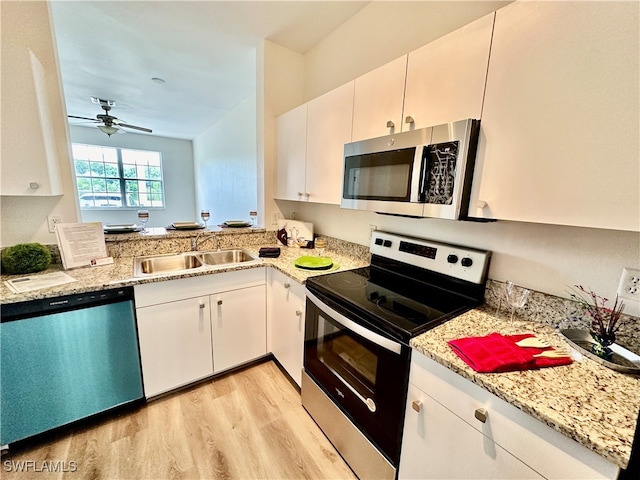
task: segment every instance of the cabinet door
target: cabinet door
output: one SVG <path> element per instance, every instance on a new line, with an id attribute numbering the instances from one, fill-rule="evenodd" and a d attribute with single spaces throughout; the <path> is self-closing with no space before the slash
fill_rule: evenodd
<path id="1" fill-rule="evenodd" d="M 266 354 L 266 285 L 252 287 L 229 291 L 210 296 L 212 307 L 213 364 L 215 374 L 235 366 L 242 364 Z"/>
<path id="2" fill-rule="evenodd" d="M 415 128 L 420 128 L 470 118 L 481 119 L 483 99 L 491 41 L 494 13 L 491 13 L 453 32 L 409 53 L 405 96 L 404 117 L 410 116 L 416 121 L 412 124 L 403 123 L 403 131 Z"/>
<path id="3" fill-rule="evenodd" d="M 411 383 L 409 388 L 399 472 L 399 479 L 469 479 L 473 478 L 492 479 L 543 479 L 540 475 L 415 386 Z M 419 412 L 413 409 L 413 405 L 415 401 Z"/>
<path id="4" fill-rule="evenodd" d="M 333 204 L 340 204 L 342 187 L 344 144 L 351 142 L 351 132 L 353 112 L 353 94 L 354 82 L 352 81 L 308 102 L 306 182 L 305 194 L 310 202 Z"/>
<path id="5" fill-rule="evenodd" d="M 209 296 L 198 297 L 136 309 L 145 394 L 147 398 L 190 383 L 213 374 Z"/>
<path id="6" fill-rule="evenodd" d="M 287 200 L 305 200 L 302 196 L 305 186 L 306 143 L 307 127 L 307 103 L 281 115 L 276 119 L 277 139 L 276 192 L 276 198 Z"/>
<path id="7" fill-rule="evenodd" d="M 304 306 L 305 299 L 304 286 L 292 280 L 287 276 L 271 268 L 270 273 L 268 304 L 269 304 L 267 321 L 268 327 L 268 348 L 296 383 L 301 387 L 301 375 L 303 363 L 304 323 Z"/>
<path id="8" fill-rule="evenodd" d="M 352 141 L 378 137 L 401 131 L 405 81 L 407 62 L 407 54 L 360 77 L 355 80 Z M 388 122 L 392 122 L 395 127 L 387 127 Z"/>
<path id="9" fill-rule="evenodd" d="M 2 45 L 2 70 L 12 73 L 3 77 L 2 90 L 2 111 L 3 119 L 12 119 L 2 122 L 2 141 L 1 145 L 3 160 L 1 167 L 1 195 L 32 196 L 55 196 L 64 194 L 58 166 L 58 142 L 67 142 L 66 138 L 56 139 L 53 127 L 54 122 L 67 122 L 63 115 L 53 116 L 47 91 L 58 91 L 49 85 L 53 80 L 47 78 L 43 65 L 28 48 L 7 43 Z"/>
<path id="10" fill-rule="evenodd" d="M 635 2 L 516 2 L 497 11 L 471 205 L 487 205 L 483 208 L 472 208 L 470 214 L 475 217 L 636 231 L 640 230 L 640 161 L 640 100 L 638 59 L 640 55 L 638 33 L 639 11 Z"/>

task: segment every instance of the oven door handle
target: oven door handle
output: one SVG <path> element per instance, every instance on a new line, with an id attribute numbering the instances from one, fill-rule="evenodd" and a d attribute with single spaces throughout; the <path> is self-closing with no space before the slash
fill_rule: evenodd
<path id="1" fill-rule="evenodd" d="M 380 347 L 399 355 L 403 346 L 399 343 L 382 336 L 351 320 L 345 316 L 326 305 L 312 293 L 307 288 L 306 292 L 307 298 L 311 301 L 321 310 L 327 315 L 347 329 L 365 338 Z"/>

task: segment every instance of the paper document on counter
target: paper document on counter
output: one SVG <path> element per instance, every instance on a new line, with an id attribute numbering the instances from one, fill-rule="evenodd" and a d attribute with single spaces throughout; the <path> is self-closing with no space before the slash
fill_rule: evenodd
<path id="1" fill-rule="evenodd" d="M 75 282 L 77 280 L 62 272 L 49 273 L 51 274 L 36 275 L 7 280 L 4 282 L 13 292 L 18 294 L 31 291 L 60 285 Z"/>
<path id="2" fill-rule="evenodd" d="M 90 222 L 88 223 L 69 223 L 65 224 L 61 223 L 56 226 L 56 234 L 57 238 L 63 265 L 65 269 L 95 265 L 98 260 L 108 257 L 104 236 L 103 226 L 101 222 Z"/>

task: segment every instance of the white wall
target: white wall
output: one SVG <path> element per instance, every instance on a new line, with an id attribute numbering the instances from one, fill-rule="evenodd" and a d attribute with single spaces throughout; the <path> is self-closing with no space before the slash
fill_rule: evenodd
<path id="1" fill-rule="evenodd" d="M 69 134 L 66 119 L 66 109 L 63 99 L 62 84 L 58 64 L 58 58 L 50 16 L 49 4 L 45 2 L 0 2 L 1 43 L 11 43 L 29 48 L 43 65 L 46 77 L 48 102 L 52 117 L 60 119 L 51 126 L 57 141 L 57 154 L 63 191 L 68 192 L 73 191 L 73 181 L 69 162 L 70 152 L 68 145 Z M 0 201 L 0 245 L 5 246 L 27 242 L 39 242 L 45 244 L 56 243 L 55 235 L 48 232 L 47 216 L 51 214 L 61 216 L 64 221 L 75 222 L 78 217 L 77 202 L 73 195 L 65 194 L 61 196 L 49 197 L 15 197 L 1 196 Z M 7 158 L 3 156 L 1 162 L 20 162 L 21 158 Z M 12 119 L 0 113 L 0 122 L 10 122 Z M 3 68 L 2 75 L 6 74 Z"/>
<path id="2" fill-rule="evenodd" d="M 164 188 L 166 209 L 150 209 L 150 217 L 147 227 L 163 227 L 175 221 L 195 221 L 200 219 L 196 214 L 195 201 L 195 189 L 192 142 L 188 140 L 175 139 L 135 133 L 116 134 L 109 137 L 98 129 L 93 127 L 70 126 L 71 142 L 76 143 L 155 151 L 160 151 L 162 158 Z M 91 210 L 83 209 L 80 214 L 83 222 L 98 221 L 115 224 L 137 222 L 137 209 L 112 211 L 108 210 Z"/>
<path id="3" fill-rule="evenodd" d="M 194 168 L 196 179 L 196 203 L 197 211 L 206 208 L 210 210 L 211 218 L 209 225 L 216 225 L 228 220 L 250 220 L 249 211 L 257 209 L 257 179 L 256 114 L 256 99 L 255 95 L 243 102 L 219 121 L 193 140 Z"/>
<path id="4" fill-rule="evenodd" d="M 336 206 L 298 202 L 276 201 L 285 218 L 295 211 L 297 219 L 313 222 L 317 233 L 368 245 L 370 226 L 414 236 L 491 250 L 493 254 L 489 277 L 498 280 L 511 280 L 518 284 L 546 293 L 567 297 L 567 289 L 576 284 L 588 286 L 608 298 L 614 298 L 623 267 L 640 268 L 640 233 L 510 222 L 478 223 L 428 219 L 413 219 L 380 215 L 370 212 L 343 210 Z M 421 25 L 430 25 L 425 32 L 447 24 L 446 30 L 455 23 L 450 16 L 471 12 L 468 22 L 491 10 L 491 4 L 483 2 L 446 2 L 447 8 L 428 16 L 426 11 L 431 7 L 442 7 L 441 2 L 409 2 L 398 5 L 394 2 L 373 2 L 334 32 L 305 55 L 305 102 L 419 46 L 415 41 L 425 39 Z"/>

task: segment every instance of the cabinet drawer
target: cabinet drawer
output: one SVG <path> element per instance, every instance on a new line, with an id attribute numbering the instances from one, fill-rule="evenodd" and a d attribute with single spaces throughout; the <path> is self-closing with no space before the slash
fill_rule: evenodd
<path id="1" fill-rule="evenodd" d="M 138 285 L 134 286 L 136 308 L 152 305 L 171 302 L 190 297 L 213 294 L 236 289 L 266 284 L 266 278 L 265 267 L 256 268 L 220 273 L 214 273 L 193 277 Z"/>
<path id="2" fill-rule="evenodd" d="M 410 382 L 428 394 L 472 426 L 545 477 L 551 479 L 613 479 L 617 477 L 618 468 L 604 458 L 471 382 L 418 352 L 413 351 Z M 475 410 L 483 407 L 488 412 L 486 422 L 482 423 L 475 418 Z"/>

